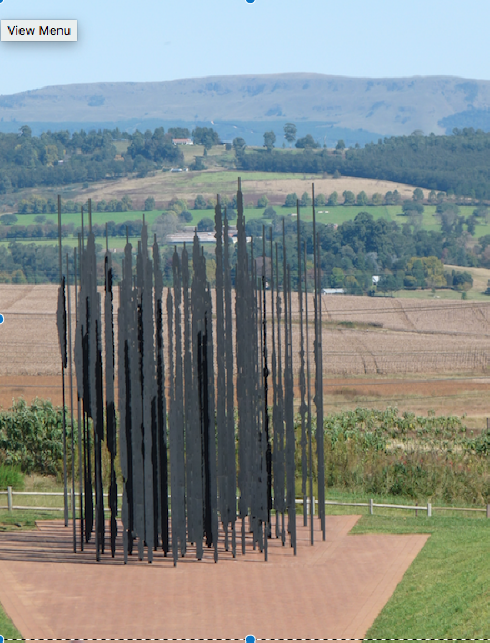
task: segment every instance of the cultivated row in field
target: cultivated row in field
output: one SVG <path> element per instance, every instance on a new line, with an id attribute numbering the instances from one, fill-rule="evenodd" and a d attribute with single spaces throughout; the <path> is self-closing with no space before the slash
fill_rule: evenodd
<path id="1" fill-rule="evenodd" d="M 340 296 L 323 296 L 323 361 L 325 374 L 335 375 L 426 373 L 485 372 L 490 364 L 490 303 L 454 301 L 436 301 Z M 55 313 L 57 297 L 57 287 L 53 285 L 18 286 L 1 284 L 0 289 L 0 311 L 5 317 L 5 323 L 0 326 L 0 375 L 55 375 L 61 372 Z M 297 318 L 297 297 L 293 293 L 293 351 L 296 358 L 299 351 L 299 322 Z M 313 303 L 311 297 L 309 301 L 310 335 L 310 352 L 313 365 Z M 115 312 L 119 304 L 117 289 L 113 300 Z M 270 315 L 270 298 L 267 305 Z"/>

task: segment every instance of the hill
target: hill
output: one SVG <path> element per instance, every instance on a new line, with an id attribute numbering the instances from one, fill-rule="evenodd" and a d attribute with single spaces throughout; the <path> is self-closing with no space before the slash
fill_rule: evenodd
<path id="1" fill-rule="evenodd" d="M 303 124 L 308 124 L 307 130 L 319 140 L 327 136 L 327 144 L 343 135 L 347 142 L 364 144 L 378 135 L 404 135 L 419 129 L 426 133 L 445 133 L 455 127 L 470 127 L 490 129 L 490 82 L 449 77 L 424 77 L 377 79 L 363 79 L 305 73 L 263 75 L 220 76 L 160 82 L 134 83 L 101 83 L 52 86 L 12 95 L 0 96 L 0 131 L 15 131 L 21 124 L 29 123 L 36 134 L 39 129 L 58 129 L 62 124 L 69 129 L 95 126 L 131 129 L 182 124 L 214 123 L 223 139 L 242 134 L 249 144 L 255 144 L 265 129 L 273 127 L 277 131 L 287 121 L 297 122 L 299 135 L 303 135 Z"/>

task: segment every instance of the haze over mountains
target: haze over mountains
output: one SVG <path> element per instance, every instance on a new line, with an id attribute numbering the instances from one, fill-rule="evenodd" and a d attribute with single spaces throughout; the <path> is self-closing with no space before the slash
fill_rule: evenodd
<path id="1" fill-rule="evenodd" d="M 219 76 L 161 82 L 135 83 L 102 83 L 53 86 L 12 95 L 0 95 L 0 131 L 17 131 L 20 125 L 28 123 L 35 133 L 48 129 L 106 127 L 133 130 L 159 126 L 208 124 L 216 128 L 224 140 L 243 135 L 248 144 L 261 144 L 263 131 L 274 128 L 280 145 L 282 141 L 282 127 L 288 120 L 297 124 L 299 136 L 309 132 L 319 141 L 329 145 L 339 138 L 345 138 L 347 145 L 356 142 L 363 144 L 380 136 L 409 134 L 415 130 L 438 134 L 449 132 L 455 127 L 471 127 L 490 130 L 490 81 L 469 80 L 453 77 L 423 77 L 380 79 L 363 79 L 304 73 L 267 75 Z"/>

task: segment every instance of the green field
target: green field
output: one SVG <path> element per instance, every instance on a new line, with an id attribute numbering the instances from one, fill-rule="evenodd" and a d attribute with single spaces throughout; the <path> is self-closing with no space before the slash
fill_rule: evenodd
<path id="1" fill-rule="evenodd" d="M 326 224 L 341 224 L 346 221 L 353 220 L 359 212 L 368 212 L 376 219 L 383 218 L 389 221 L 394 221 L 401 226 L 409 221 L 408 217 L 400 216 L 400 206 L 341 206 L 321 206 L 316 208 L 317 221 Z M 109 221 L 120 223 L 125 221 L 142 219 L 143 211 L 111 212 L 95 212 L 91 214 L 93 223 L 104 224 Z M 426 206 L 422 222 L 422 229 L 440 231 L 441 227 L 439 220 L 435 213 L 435 206 Z M 190 210 L 194 219 L 188 225 L 196 224 L 203 218 L 214 218 L 214 210 Z M 264 212 L 262 208 L 246 207 L 244 213 L 247 220 L 261 218 Z M 80 213 L 62 213 L 62 223 L 80 225 Z M 18 220 L 17 225 L 30 225 L 35 223 L 35 214 L 17 214 Z M 490 222 L 476 227 L 475 238 L 485 235 L 490 233 Z M 285 216 L 295 213 L 295 209 L 281 206 L 272 206 L 279 216 Z M 301 209 L 301 216 L 304 221 L 312 221 L 312 210 L 309 206 Z M 162 211 L 144 212 L 147 222 L 151 224 Z M 471 206 L 460 206 L 461 215 L 466 217 L 470 216 L 475 208 Z M 46 221 L 57 223 L 57 214 L 46 214 Z M 216 176 L 219 183 L 219 173 L 209 175 L 209 177 Z M 85 223 L 88 224 L 88 215 L 85 215 Z M 266 224 L 269 220 L 263 219 Z"/>
<path id="2" fill-rule="evenodd" d="M 376 533 L 401 534 L 423 533 L 431 535 L 424 547 L 405 574 L 403 579 L 367 634 L 364 641 L 401 640 L 432 640 L 436 639 L 465 640 L 475 639 L 488 640 L 490 633 L 490 557 L 487 552 L 490 539 L 490 520 L 485 519 L 433 517 L 434 518 L 393 516 L 363 516 L 353 530 L 354 534 Z"/>

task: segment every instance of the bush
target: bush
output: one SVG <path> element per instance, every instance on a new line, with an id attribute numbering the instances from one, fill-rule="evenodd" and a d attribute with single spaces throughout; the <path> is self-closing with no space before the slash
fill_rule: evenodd
<path id="1" fill-rule="evenodd" d="M 264 212 L 262 216 L 267 219 L 272 219 L 276 214 L 275 210 L 272 206 L 268 206 L 264 211 Z"/>
<path id="2" fill-rule="evenodd" d="M 197 195 L 194 204 L 194 209 L 199 210 L 203 210 L 207 208 L 207 204 L 206 199 L 202 196 L 204 195 Z"/>
<path id="3" fill-rule="evenodd" d="M 214 222 L 212 219 L 208 218 L 203 218 L 198 222 L 197 226 L 197 230 L 201 232 L 210 232 L 214 230 Z"/>
<path id="4" fill-rule="evenodd" d="M 296 193 L 291 193 L 286 196 L 285 205 L 285 207 L 292 207 L 290 208 L 296 207 L 297 202 L 298 198 Z"/>
<path id="5" fill-rule="evenodd" d="M 475 436 L 458 417 L 435 416 L 430 410 L 427 418 L 407 412 L 400 415 L 395 407 L 382 410 L 357 408 L 353 411 L 347 411 L 326 416 L 324 423 L 325 478 L 327 486 L 367 494 L 400 496 L 424 502 L 462 503 L 470 506 L 487 504 L 490 500 L 488 453 L 490 442 L 490 433 L 487 429 Z M 299 448 L 296 459 L 297 475 L 301 475 L 301 454 Z M 301 430 L 299 420 L 296 425 L 298 434 Z M 315 463 L 313 473 L 316 478 L 317 472 Z"/>
<path id="6" fill-rule="evenodd" d="M 61 407 L 54 407 L 50 401 L 41 400 L 36 398 L 29 407 L 23 399 L 17 400 L 9 411 L 0 412 L 0 450 L 3 462 L 7 466 L 19 467 L 23 473 L 59 474 L 62 470 L 63 444 L 62 413 Z"/>
<path id="7" fill-rule="evenodd" d="M 19 466 L 11 466 L 3 464 L 0 464 L 0 490 L 6 490 L 8 486 L 10 486 L 18 490 L 22 490 L 24 487 L 24 476 L 21 471 Z"/>
<path id="8" fill-rule="evenodd" d="M 192 213 L 190 211 L 186 210 L 185 210 L 180 213 L 179 218 L 187 223 L 189 223 L 192 221 L 193 217 Z"/>
<path id="9" fill-rule="evenodd" d="M 144 207 L 145 211 L 153 211 L 155 208 L 155 200 L 153 197 L 149 197 L 145 200 Z"/>

